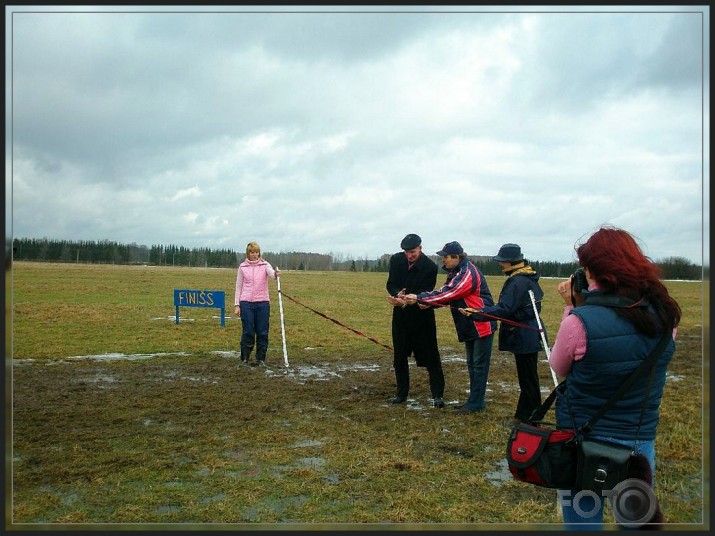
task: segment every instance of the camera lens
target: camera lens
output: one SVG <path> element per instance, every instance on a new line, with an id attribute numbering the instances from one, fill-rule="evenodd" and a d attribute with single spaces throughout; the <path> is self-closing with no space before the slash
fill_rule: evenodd
<path id="1" fill-rule="evenodd" d="M 644 481 L 637 479 L 627 479 L 616 486 L 610 496 L 610 500 L 616 522 L 624 527 L 633 528 L 637 528 L 648 522 L 653 516 L 657 508 L 657 499 L 651 487 Z"/>

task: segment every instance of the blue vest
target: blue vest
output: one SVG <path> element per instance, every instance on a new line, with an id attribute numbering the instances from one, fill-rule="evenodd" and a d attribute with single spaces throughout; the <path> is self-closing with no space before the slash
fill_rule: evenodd
<path id="1" fill-rule="evenodd" d="M 574 362 L 565 382 L 565 390 L 559 390 L 556 401 L 556 417 L 558 427 L 572 429 L 573 425 L 569 411 L 569 404 L 577 428 L 584 424 L 615 392 L 658 344 L 660 337 L 650 338 L 638 332 L 632 323 L 617 314 L 613 308 L 596 305 L 585 305 L 573 309 L 570 313 L 579 316 L 585 328 L 587 340 L 587 349 L 583 359 Z M 591 434 L 628 440 L 636 439 L 651 440 L 655 438 L 667 367 L 674 353 L 674 342 L 670 340 L 664 351 L 655 362 L 655 371 L 645 407 L 644 402 L 649 375 L 645 373 L 594 426 Z"/>

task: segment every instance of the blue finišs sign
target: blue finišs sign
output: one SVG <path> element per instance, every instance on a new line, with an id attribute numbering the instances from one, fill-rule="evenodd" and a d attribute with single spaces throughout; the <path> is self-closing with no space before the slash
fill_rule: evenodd
<path id="1" fill-rule="evenodd" d="M 225 291 L 208 290 L 174 289 L 174 303 L 176 311 L 175 318 L 176 324 L 179 324 L 179 307 L 192 307 L 215 308 L 221 309 L 221 326 L 225 327 Z"/>

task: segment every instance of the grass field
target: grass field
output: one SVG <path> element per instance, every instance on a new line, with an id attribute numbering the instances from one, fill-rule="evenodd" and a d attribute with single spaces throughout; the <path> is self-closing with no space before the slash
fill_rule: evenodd
<path id="1" fill-rule="evenodd" d="M 240 320 L 232 316 L 235 270 L 136 266 L 15 263 L 11 275 L 11 360 L 7 363 L 9 436 L 6 528 L 61 527 L 65 529 L 111 528 L 244 529 L 511 529 L 557 529 L 560 523 L 555 492 L 511 480 L 505 465 L 504 450 L 518 392 L 513 356 L 494 350 L 485 414 L 457 417 L 450 406 L 465 399 L 469 388 L 463 348 L 457 340 L 448 310 L 437 310 L 438 335 L 445 373 L 447 409 L 432 409 L 426 371 L 412 366 L 409 404 L 396 407 L 385 402 L 395 391 L 390 351 L 284 298 L 283 302 L 289 367 L 284 364 L 275 282 L 271 282 L 271 330 L 267 369 L 237 367 Z M 698 529 L 709 526 L 709 482 L 705 479 L 709 366 L 703 355 L 703 314 L 707 292 L 699 282 L 667 282 L 684 311 L 674 360 L 667 379 L 656 449 L 658 463 L 656 493 L 670 528 Z M 283 272 L 283 293 L 389 346 L 391 307 L 384 298 L 386 273 Z M 218 309 L 181 308 L 181 323 L 174 323 L 174 288 L 225 290 L 228 305 L 226 327 L 221 328 Z M 543 317 L 548 332 L 554 337 L 562 312 L 554 280 L 544 279 Z M 540 363 L 543 393 L 554 386 L 546 362 Z M 502 277 L 487 278 L 493 294 L 498 297 Z"/>

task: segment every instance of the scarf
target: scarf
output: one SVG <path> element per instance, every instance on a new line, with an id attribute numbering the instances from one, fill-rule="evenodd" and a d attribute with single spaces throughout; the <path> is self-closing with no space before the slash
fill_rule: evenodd
<path id="1" fill-rule="evenodd" d="M 522 267 L 515 269 L 511 271 L 505 271 L 504 274 L 508 277 L 512 277 L 516 275 L 534 275 L 537 273 L 531 266 L 527 265 Z"/>

